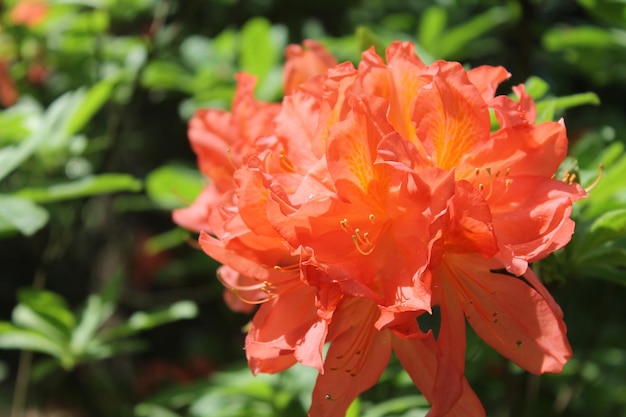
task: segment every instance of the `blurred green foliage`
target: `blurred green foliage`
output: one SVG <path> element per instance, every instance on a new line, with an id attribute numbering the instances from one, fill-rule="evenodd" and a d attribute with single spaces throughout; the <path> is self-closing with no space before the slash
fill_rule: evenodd
<path id="1" fill-rule="evenodd" d="M 316 371 L 297 366 L 279 375 L 253 377 L 242 364 L 243 327 L 249 317 L 228 312 L 221 299 L 221 286 L 214 278 L 215 263 L 196 250 L 191 234 L 173 226 L 169 212 L 192 201 L 204 185 L 186 141 L 186 121 L 198 107 L 229 107 L 238 70 L 258 76 L 257 97 L 273 101 L 281 98 L 283 50 L 287 44 L 311 37 L 322 41 L 339 60 L 358 61 L 361 51 L 373 45 L 380 51 L 393 39 L 411 40 L 425 63 L 440 59 L 459 60 L 468 66 L 503 65 L 514 75 L 504 90 L 521 81 L 538 103 L 539 120 L 565 119 L 571 141 L 570 155 L 559 175 L 574 174 L 591 196 L 575 205 L 576 232 L 570 245 L 534 266 L 564 309 L 575 356 L 560 375 L 536 377 L 518 370 L 469 333 L 467 375 L 491 417 L 626 415 L 625 304 L 621 301 L 626 295 L 626 101 L 626 2 L 619 0 L 540 1 L 454 0 L 354 0 L 299 3 L 284 0 L 47 0 L 45 14 L 34 20 L 18 20 L 12 13 L 24 0 L 4 0 L 0 17 L 0 289 L 0 382 L 0 415 L 12 406 L 15 417 L 28 408 L 72 416 L 304 416 Z M 378 385 L 352 404 L 347 417 L 425 416 L 429 407 L 400 366 L 393 361 Z"/>

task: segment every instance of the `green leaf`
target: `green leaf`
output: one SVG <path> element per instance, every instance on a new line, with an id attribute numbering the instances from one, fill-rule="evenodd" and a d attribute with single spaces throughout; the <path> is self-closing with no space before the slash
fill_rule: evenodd
<path id="1" fill-rule="evenodd" d="M 188 168 L 178 164 L 169 164 L 160 167 L 149 174 L 146 180 L 146 190 L 149 197 L 162 208 L 169 210 L 186 206 L 193 202 L 201 191 L 204 185 L 204 180 L 201 174 L 197 170 Z"/>
<path id="2" fill-rule="evenodd" d="M 363 414 L 363 417 L 384 417 L 389 415 L 393 415 L 412 409 L 420 408 L 429 409 L 429 402 L 421 395 L 412 395 L 410 396 L 398 397 L 384 401 L 368 409 L 366 413 Z"/>
<path id="3" fill-rule="evenodd" d="M 623 184 L 623 179 L 626 178 L 626 156 L 622 156 L 617 160 L 605 165 L 605 169 L 604 174 L 595 187 L 589 193 L 589 197 L 577 203 L 582 210 L 582 216 L 586 219 L 592 219 L 614 209 L 619 209 L 626 206 L 626 189 Z M 613 155 L 615 150 L 623 149 L 623 145 L 619 142 L 615 142 L 598 158 L 601 162 L 606 155 L 606 160 L 610 160 Z"/>
<path id="4" fill-rule="evenodd" d="M 78 323 L 74 329 L 71 336 L 71 346 L 73 351 L 81 353 L 85 352 L 94 340 L 98 342 L 96 335 L 99 328 L 113 315 L 118 298 L 123 278 L 120 273 L 109 280 L 99 294 L 93 294 L 89 296 L 85 305 L 79 316 Z"/>
<path id="5" fill-rule="evenodd" d="M 380 57 L 385 57 L 385 53 L 386 47 L 382 42 L 376 35 L 376 34 L 366 27 L 361 26 L 356 29 L 356 35 L 358 42 L 360 51 L 364 51 L 369 49 L 370 47 L 374 46 L 376 52 Z"/>
<path id="6" fill-rule="evenodd" d="M 68 121 L 65 128 L 65 133 L 70 136 L 75 134 L 83 129 L 86 124 L 90 121 L 93 116 L 104 104 L 111 96 L 114 87 L 118 81 L 118 77 L 103 80 L 91 87 L 84 97 L 80 105 L 71 116 Z"/>
<path id="7" fill-rule="evenodd" d="M 18 297 L 19 303 L 24 305 L 30 308 L 39 314 L 58 324 L 58 326 L 68 332 L 72 330 L 75 324 L 75 319 L 74 315 L 69 309 L 65 300 L 59 295 L 53 292 L 44 290 L 38 290 L 30 288 L 23 288 L 18 291 Z"/>
<path id="8" fill-rule="evenodd" d="M 361 416 L 361 402 L 359 398 L 357 397 L 350 405 L 346 412 L 346 413 L 345 417 L 357 417 Z"/>
<path id="9" fill-rule="evenodd" d="M 38 203 L 48 203 L 80 198 L 99 194 L 128 191 L 131 192 L 137 192 L 142 189 L 142 185 L 141 181 L 127 174 L 122 174 L 108 173 L 95 176 L 89 176 L 76 181 L 57 184 L 42 188 L 26 188 L 19 191 L 15 194 L 19 197 L 28 199 Z"/>
<path id="10" fill-rule="evenodd" d="M 134 410 L 134 414 L 138 417 L 182 417 L 181 415 L 170 410 L 162 406 L 156 404 L 148 403 L 141 403 L 136 406 Z"/>
<path id="11" fill-rule="evenodd" d="M 17 231 L 25 235 L 30 236 L 46 225 L 49 218 L 48 212 L 43 208 L 26 199 L 14 196 L 0 195 L 0 234 L 11 233 Z"/>
<path id="12" fill-rule="evenodd" d="M 69 337 L 69 333 L 66 328 L 60 326 L 58 322 L 48 316 L 39 314 L 32 309 L 22 304 L 18 304 L 14 309 L 12 315 L 12 319 L 13 323 L 25 329 L 32 330 L 44 336 L 49 340 L 60 346 L 64 346 L 67 344 Z"/>
<path id="13" fill-rule="evenodd" d="M 266 19 L 259 16 L 248 21 L 243 27 L 241 31 L 241 43 L 240 64 L 241 70 L 257 76 L 260 81 L 266 76 L 274 65 L 278 62 L 279 56 L 277 51 L 272 43 L 271 28 L 271 23 Z"/>
<path id="14" fill-rule="evenodd" d="M 145 248 L 148 253 L 153 255 L 158 253 L 178 246 L 186 242 L 190 235 L 188 231 L 181 228 L 174 228 L 174 229 L 164 232 L 149 239 L 145 244 Z"/>
<path id="15" fill-rule="evenodd" d="M 436 46 L 436 55 L 442 58 L 449 58 L 457 55 L 465 48 L 467 44 L 496 27 L 504 23 L 516 20 L 520 14 L 519 7 L 514 3 L 510 3 L 506 6 L 493 7 L 482 13 L 476 15 L 464 22 L 444 32 Z M 435 54 L 435 51 L 430 52 Z"/>
<path id="16" fill-rule="evenodd" d="M 180 91 L 193 94 L 194 82 L 194 78 L 187 69 L 176 63 L 167 61 L 152 60 L 145 68 L 141 76 L 141 83 L 143 87 L 150 89 L 159 89 Z"/>
<path id="17" fill-rule="evenodd" d="M 599 105 L 600 103 L 599 97 L 594 92 L 586 92 L 588 93 L 583 93 L 560 97 L 541 101 L 537 103 L 537 112 L 538 114 L 544 111 L 547 106 L 553 106 L 554 111 L 559 111 L 583 105 Z"/>
<path id="18" fill-rule="evenodd" d="M 122 340 L 104 343 L 99 339 L 95 339 L 86 346 L 86 350 L 84 352 L 80 352 L 80 362 L 88 362 L 98 361 L 122 354 L 129 354 L 139 352 L 145 350 L 148 345 L 143 341 L 133 339 L 127 340 Z"/>
<path id="19" fill-rule="evenodd" d="M 106 341 L 112 340 L 133 335 L 146 330 L 165 324 L 183 319 L 189 319 L 194 318 L 197 314 L 197 307 L 192 301 L 179 301 L 164 309 L 159 311 L 147 313 L 148 312 L 138 312 L 132 315 L 125 323 L 113 328 L 105 330 L 102 335 L 102 339 Z"/>
<path id="20" fill-rule="evenodd" d="M 431 53 L 437 53 L 436 46 L 445 28 L 447 20 L 447 12 L 445 8 L 438 6 L 431 6 L 424 11 L 420 20 L 417 37 L 417 41 L 423 48 Z"/>
<path id="21" fill-rule="evenodd" d="M 549 31 L 544 35 L 543 40 L 544 46 L 550 51 L 559 51 L 571 48 L 586 48 L 599 50 L 603 50 L 626 47 L 626 36 L 624 31 L 616 29 L 606 29 L 594 26 L 581 26 L 577 27 L 556 28 Z"/>
<path id="22" fill-rule="evenodd" d="M 0 322 L 0 349 L 17 349 L 34 351 L 51 355 L 55 357 L 60 358 L 63 354 L 63 348 L 51 340 L 40 333 L 33 330 L 24 329 L 17 327 L 10 323 L 6 322 Z"/>
<path id="23" fill-rule="evenodd" d="M 539 77 L 535 76 L 530 76 L 524 84 L 526 93 L 528 93 L 535 101 L 539 100 L 545 96 L 548 92 L 550 87 L 548 83 Z"/>
<path id="24" fill-rule="evenodd" d="M 583 239 L 580 245 L 580 251 L 583 252 L 591 250 L 609 242 L 626 236 L 626 209 L 618 209 L 605 213 L 596 219 L 592 224 L 588 232 Z M 580 254 L 584 257 L 584 252 Z"/>

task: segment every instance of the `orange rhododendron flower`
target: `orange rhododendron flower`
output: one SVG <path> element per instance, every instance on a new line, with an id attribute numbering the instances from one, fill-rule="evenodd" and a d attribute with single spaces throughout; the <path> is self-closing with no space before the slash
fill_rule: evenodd
<path id="1" fill-rule="evenodd" d="M 415 55 L 412 44 L 395 42 L 387 49 L 385 61 L 369 49 L 356 69 L 351 63 L 337 64 L 319 43 L 308 41 L 305 49 L 295 46 L 288 48 L 284 98 L 281 104 L 260 103 L 253 98 L 253 79 L 241 74 L 231 113 L 201 109 L 190 123 L 189 135 L 201 169 L 212 182 L 192 206 L 174 213 L 177 223 L 201 232 L 200 243 L 205 252 L 223 264 L 217 274 L 228 289 L 227 303 L 236 311 L 259 305 L 246 340 L 246 352 L 252 372 L 279 372 L 298 362 L 320 370 L 314 391 L 310 417 L 341 416 L 354 398 L 377 382 L 393 351 L 422 393 L 433 404 L 429 416 L 483 416 L 485 411 L 464 377 L 466 321 L 492 347 L 531 373 L 559 372 L 571 354 L 560 308 L 528 266 L 568 243 L 575 226 L 570 218 L 572 203 L 586 195 L 581 186 L 552 178 L 567 152 L 567 138 L 563 122 L 535 123 L 536 107 L 521 85 L 514 88 L 519 100 L 494 95 L 499 84 L 510 76 L 504 68 L 484 66 L 466 72 L 459 63 L 439 61 L 427 66 Z M 421 330 L 416 319 L 440 310 L 441 320 L 436 332 Z M 493 129 L 489 110 L 495 114 L 499 126 Z M 326 343 L 331 344 L 325 357 L 322 352 Z"/>
<path id="2" fill-rule="evenodd" d="M 7 107 L 11 106 L 17 102 L 19 95 L 17 88 L 13 80 L 9 71 L 9 62 L 0 59 L 0 102 L 3 106 Z"/>
<path id="3" fill-rule="evenodd" d="M 18 25 L 24 25 L 29 27 L 33 27 L 35 26 L 45 19 L 48 12 L 48 6 L 45 1 L 39 0 L 20 0 L 10 12 L 9 18 L 12 23 Z"/>

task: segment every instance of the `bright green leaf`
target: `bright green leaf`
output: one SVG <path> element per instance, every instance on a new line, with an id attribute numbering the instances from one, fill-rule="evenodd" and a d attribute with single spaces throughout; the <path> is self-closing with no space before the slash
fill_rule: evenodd
<path id="1" fill-rule="evenodd" d="M 380 57 L 385 57 L 385 53 L 386 47 L 376 35 L 376 34 L 366 27 L 361 26 L 356 29 L 356 36 L 359 46 L 359 51 L 365 51 L 374 46 L 376 52 Z"/>
<path id="2" fill-rule="evenodd" d="M 193 202 L 198 195 L 202 191 L 204 181 L 202 176 L 197 170 L 188 168 L 177 164 L 167 164 L 151 172 L 146 179 L 146 190 L 149 197 L 162 208 L 167 209 L 172 209 L 186 206 Z"/>
<path id="3" fill-rule="evenodd" d="M 148 403 L 142 403 L 135 406 L 134 412 L 137 417 L 182 417 L 181 415 L 170 410 L 162 406 L 156 404 Z"/>
<path id="4" fill-rule="evenodd" d="M 587 234 L 581 243 L 581 251 L 591 250 L 606 243 L 619 238 L 626 237 L 626 209 L 616 209 L 603 214 L 593 222 Z"/>
<path id="5" fill-rule="evenodd" d="M 86 124 L 90 121 L 93 116 L 104 104 L 111 96 L 114 87 L 118 82 L 117 77 L 110 79 L 106 79 L 101 81 L 89 89 L 81 104 L 71 116 L 69 119 L 65 128 L 65 133 L 69 136 L 76 134 L 83 129 Z"/>
<path id="6" fill-rule="evenodd" d="M 588 93 L 583 93 L 560 97 L 551 99 L 543 100 L 537 103 L 537 112 L 540 113 L 544 111 L 546 106 L 553 106 L 555 111 L 559 111 L 574 107 L 585 105 L 599 105 L 600 103 L 599 97 L 594 92 L 586 92 Z"/>
<path id="7" fill-rule="evenodd" d="M 241 31 L 241 45 L 240 64 L 241 70 L 257 76 L 261 80 L 267 75 L 272 67 L 278 62 L 279 56 L 278 52 L 272 43 L 271 28 L 271 24 L 264 18 L 258 17 L 250 20 L 244 25 Z"/>
<path id="8" fill-rule="evenodd" d="M 67 182 L 49 186 L 45 188 L 34 188 L 22 189 L 16 193 L 17 196 L 31 200 L 38 203 L 48 203 L 80 198 L 94 195 L 115 192 L 124 192 L 122 191 L 136 192 L 140 191 L 142 187 L 141 181 L 127 174 L 122 174 L 108 173 L 95 176 L 89 176 L 73 182 Z"/>
<path id="9" fill-rule="evenodd" d="M 383 401 L 368 409 L 363 415 L 363 417 L 383 417 L 400 413 L 411 409 L 424 408 L 426 412 L 430 405 L 427 400 L 421 395 L 413 395 L 409 396 L 399 397 Z"/>
<path id="10" fill-rule="evenodd" d="M 154 312 L 138 312 L 134 314 L 124 323 L 116 327 L 104 331 L 101 338 L 106 341 L 112 340 L 133 335 L 146 330 L 165 324 L 183 319 L 187 319 L 194 318 L 197 314 L 197 307 L 193 302 L 187 301 L 179 301 L 164 309 Z"/>
<path id="11" fill-rule="evenodd" d="M 359 398 L 357 397 L 350 405 L 346 413 L 345 417 L 360 417 L 361 415 L 361 402 Z"/>
<path id="12" fill-rule="evenodd" d="M 536 101 L 544 97 L 548 92 L 550 88 L 548 83 L 539 77 L 535 76 L 531 76 L 525 81 L 524 85 L 526 93 L 528 94 Z"/>
<path id="13" fill-rule="evenodd" d="M 18 297 L 19 303 L 27 306 L 48 319 L 58 323 L 59 327 L 69 332 L 75 326 L 75 319 L 74 315 L 69 309 L 65 300 L 59 295 L 51 291 L 42 290 L 38 290 L 30 288 L 23 288 L 18 291 Z"/>
<path id="14" fill-rule="evenodd" d="M 437 53 L 436 46 L 445 28 L 447 20 L 447 12 L 445 8 L 438 6 L 431 6 L 424 11 L 420 20 L 417 37 L 417 41 L 423 48 L 431 53 Z"/>
<path id="15" fill-rule="evenodd" d="M 49 218 L 48 212 L 43 208 L 26 199 L 14 196 L 0 195 L 0 234 L 9 233 L 16 231 L 28 236 L 33 234 L 46 225 Z"/>
<path id="16" fill-rule="evenodd" d="M 22 304 L 18 304 L 14 309 L 12 315 L 12 319 L 13 323 L 25 329 L 32 330 L 39 333 L 51 341 L 61 346 L 65 346 L 67 344 L 69 337 L 69 332 L 55 320 L 50 318 L 50 315 L 43 315 L 39 314 L 32 309 Z"/>
<path id="17" fill-rule="evenodd" d="M 194 86 L 194 81 L 193 77 L 188 70 L 176 63 L 166 61 L 152 60 L 145 68 L 141 76 L 141 80 L 142 86 L 151 89 L 156 89 L 180 91 L 186 92 L 192 94 Z"/>
<path id="18" fill-rule="evenodd" d="M 0 349 L 17 349 L 34 351 L 51 355 L 60 358 L 63 353 L 63 348 L 48 338 L 38 332 L 17 327 L 10 323 L 4 322 L 0 322 Z"/>
<path id="19" fill-rule="evenodd" d="M 188 231 L 181 228 L 174 228 L 174 229 L 164 232 L 149 239 L 145 245 L 145 250 L 150 254 L 155 254 L 178 246 L 184 243 L 188 240 L 190 235 Z"/>
<path id="20" fill-rule="evenodd" d="M 510 3 L 506 6 L 493 7 L 482 13 L 476 15 L 464 22 L 444 32 L 436 46 L 436 54 L 442 58 L 449 58 L 458 54 L 465 48 L 467 44 L 496 27 L 504 23 L 513 21 L 517 19 L 519 15 L 519 7 L 514 3 Z"/>

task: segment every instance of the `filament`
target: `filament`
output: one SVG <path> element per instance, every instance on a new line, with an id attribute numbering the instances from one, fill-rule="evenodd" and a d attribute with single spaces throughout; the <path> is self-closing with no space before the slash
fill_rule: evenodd
<path id="1" fill-rule="evenodd" d="M 604 171 L 604 164 L 601 163 L 599 166 L 599 171 L 597 176 L 593 182 L 588 186 L 585 189 L 586 192 L 590 192 L 593 188 L 595 188 L 600 181 L 603 175 Z"/>

